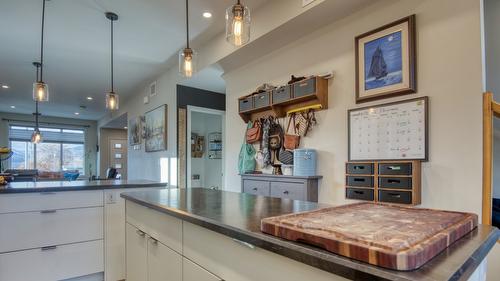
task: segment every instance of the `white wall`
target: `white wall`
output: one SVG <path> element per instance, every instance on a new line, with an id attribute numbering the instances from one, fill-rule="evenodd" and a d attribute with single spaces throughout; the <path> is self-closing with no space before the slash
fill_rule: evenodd
<path id="1" fill-rule="evenodd" d="M 347 109 L 356 107 L 355 100 L 354 37 L 360 34 L 411 14 L 417 14 L 418 94 L 359 105 L 363 106 L 420 96 L 430 96 L 430 161 L 423 164 L 423 206 L 454 210 L 470 211 L 481 215 L 481 102 L 482 82 L 480 1 L 455 0 L 387 1 L 376 3 L 348 17 L 324 27 L 251 63 L 224 74 L 227 85 L 227 127 L 226 186 L 236 191 L 240 189 L 240 179 L 237 173 L 237 160 L 245 125 L 237 114 L 237 98 L 247 94 L 264 82 L 279 84 L 288 81 L 290 75 L 322 73 L 333 70 L 335 78 L 329 82 L 329 109 L 317 114 L 319 125 L 302 142 L 303 146 L 317 149 L 319 153 L 319 174 L 323 175 L 318 201 L 337 204 L 347 202 L 344 198 L 344 164 L 347 159 Z"/>

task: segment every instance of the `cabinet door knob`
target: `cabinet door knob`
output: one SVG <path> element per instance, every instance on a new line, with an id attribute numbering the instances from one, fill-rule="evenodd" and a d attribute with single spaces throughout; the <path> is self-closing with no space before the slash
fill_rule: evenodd
<path id="1" fill-rule="evenodd" d="M 157 244 L 158 242 L 158 240 L 152 237 L 149 238 L 149 239 L 152 244 Z"/>
<path id="2" fill-rule="evenodd" d="M 144 237 L 145 236 L 145 232 L 144 232 L 140 230 L 136 230 L 136 232 L 139 236 Z"/>
<path id="3" fill-rule="evenodd" d="M 286 190 L 282 193 L 286 194 L 289 194 L 289 191 Z"/>

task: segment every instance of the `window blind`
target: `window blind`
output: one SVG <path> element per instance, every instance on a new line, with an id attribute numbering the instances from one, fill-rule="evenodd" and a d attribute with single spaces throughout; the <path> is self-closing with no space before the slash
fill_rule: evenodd
<path id="1" fill-rule="evenodd" d="M 44 142 L 53 142 L 76 143 L 85 143 L 85 133 L 83 129 L 69 129 L 47 128 L 39 127 L 42 134 L 42 138 Z M 21 126 L 11 125 L 9 128 L 9 139 L 17 141 L 31 141 L 31 136 L 34 130 L 34 127 L 26 126 Z"/>

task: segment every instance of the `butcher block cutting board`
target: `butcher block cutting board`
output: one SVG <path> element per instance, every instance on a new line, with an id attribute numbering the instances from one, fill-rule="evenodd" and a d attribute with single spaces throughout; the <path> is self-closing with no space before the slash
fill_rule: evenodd
<path id="1" fill-rule="evenodd" d="M 261 230 L 265 233 L 285 239 L 305 243 L 323 248 L 334 253 L 382 267 L 398 270 L 410 270 L 417 269 L 457 240 L 477 227 L 478 219 L 476 214 L 416 208 L 376 203 L 357 203 L 336 207 L 330 207 L 308 212 L 291 214 L 274 217 L 266 218 L 261 221 Z"/>

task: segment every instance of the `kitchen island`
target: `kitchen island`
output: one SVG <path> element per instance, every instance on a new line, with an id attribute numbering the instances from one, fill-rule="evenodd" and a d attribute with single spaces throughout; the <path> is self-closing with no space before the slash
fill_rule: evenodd
<path id="1" fill-rule="evenodd" d="M 493 227 L 481 225 L 446 249 L 419 269 L 412 271 L 397 271 L 382 268 L 344 257 L 304 244 L 287 241 L 261 232 L 261 219 L 285 214 L 315 210 L 329 205 L 204 189 L 181 190 L 143 191 L 121 194 L 126 199 L 127 241 L 127 281 L 141 280 L 146 275 L 161 275 L 162 271 L 169 272 L 174 280 L 192 281 L 197 280 L 316 280 L 424 280 L 483 280 L 486 256 L 499 238 L 499 230 Z M 164 264 L 168 261 L 169 266 L 156 266 Z"/>
<path id="2" fill-rule="evenodd" d="M 165 188 L 168 184 L 143 180 L 102 180 L 100 181 L 55 181 L 33 182 L 14 182 L 0 188 L 0 281 L 22 281 L 31 280 L 46 281 L 63 280 L 85 276 L 82 280 L 89 281 L 100 280 L 113 281 L 125 279 L 125 200 L 119 196 L 125 191 L 151 190 Z"/>

